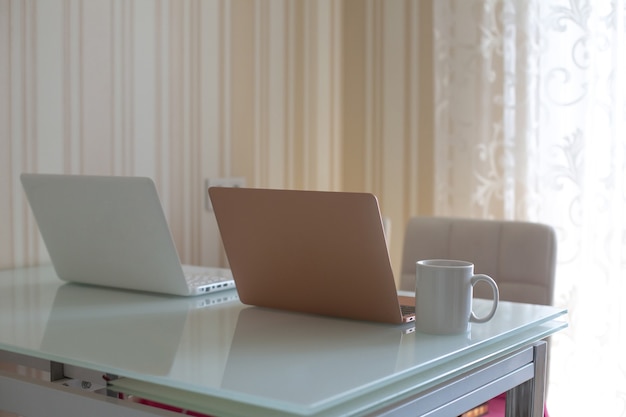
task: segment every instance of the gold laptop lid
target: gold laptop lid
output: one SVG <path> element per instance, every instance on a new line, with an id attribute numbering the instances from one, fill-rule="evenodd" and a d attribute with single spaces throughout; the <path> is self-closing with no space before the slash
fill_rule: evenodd
<path id="1" fill-rule="evenodd" d="M 377 199 L 373 194 L 360 193 L 211 187 L 209 192 L 219 229 L 241 301 L 247 304 L 293 311 L 388 323 L 403 323 Z"/>

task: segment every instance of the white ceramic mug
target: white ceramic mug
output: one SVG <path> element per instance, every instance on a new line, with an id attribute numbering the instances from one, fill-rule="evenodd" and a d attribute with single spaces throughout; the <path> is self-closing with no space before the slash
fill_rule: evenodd
<path id="1" fill-rule="evenodd" d="M 435 259 L 418 261 L 416 265 L 416 330 L 421 332 L 435 334 L 449 334 L 464 333 L 468 331 L 470 322 L 483 323 L 491 319 L 495 314 L 499 300 L 499 292 L 496 282 L 489 276 L 482 274 L 474 274 L 474 265 L 470 262 L 454 260 Z M 483 281 L 490 285 L 493 291 L 493 303 L 490 312 L 485 316 L 477 317 L 472 310 L 473 286 L 479 281 Z"/>

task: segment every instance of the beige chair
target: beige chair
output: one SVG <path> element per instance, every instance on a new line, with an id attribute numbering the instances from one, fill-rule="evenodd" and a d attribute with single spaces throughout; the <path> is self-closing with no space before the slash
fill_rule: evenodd
<path id="1" fill-rule="evenodd" d="M 405 232 L 402 263 L 400 289 L 415 291 L 415 279 L 416 261 L 424 259 L 454 259 L 474 262 L 476 272 L 492 276 L 498 284 L 501 300 L 547 305 L 553 305 L 554 281 L 556 258 L 556 238 L 554 230 L 550 226 L 530 222 L 428 217 L 414 217 L 409 220 Z M 475 291 L 475 297 L 489 298 L 491 289 L 478 286 Z"/>
<path id="2" fill-rule="evenodd" d="M 494 278 L 498 284 L 501 300 L 546 305 L 552 305 L 553 301 L 557 243 L 554 229 L 546 225 L 527 222 L 434 217 L 413 217 L 408 222 L 405 233 L 401 273 L 400 289 L 404 290 L 415 291 L 416 261 L 426 259 L 453 259 L 469 261 L 475 263 L 475 272 L 487 274 Z M 491 288 L 479 284 L 475 288 L 474 296 L 480 298 L 491 298 Z"/>

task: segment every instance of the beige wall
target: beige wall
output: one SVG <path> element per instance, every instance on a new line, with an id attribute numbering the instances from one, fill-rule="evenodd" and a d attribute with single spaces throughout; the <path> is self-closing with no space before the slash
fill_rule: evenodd
<path id="1" fill-rule="evenodd" d="M 391 251 L 394 265 L 399 265 L 403 225 L 409 215 L 430 210 L 432 190 L 420 178 L 429 178 L 433 112 L 429 53 L 429 2 L 401 1 L 322 0 L 311 2 L 280 0 L 131 0 L 42 0 L 36 1 L 0 0 L 0 194 L 0 268 L 46 262 L 47 256 L 19 185 L 20 172 L 44 172 L 151 176 L 156 180 L 182 260 L 188 263 L 217 264 L 224 263 L 212 214 L 204 209 L 204 178 L 244 176 L 249 186 L 310 189 L 371 191 L 378 195 L 383 213 L 393 220 Z"/>

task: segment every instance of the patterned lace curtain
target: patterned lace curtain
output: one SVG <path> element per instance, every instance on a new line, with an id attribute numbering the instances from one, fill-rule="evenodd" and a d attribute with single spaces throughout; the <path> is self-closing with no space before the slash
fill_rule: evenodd
<path id="1" fill-rule="evenodd" d="M 435 53 L 435 180 L 437 214 L 529 220 L 552 224 L 557 230 L 559 245 L 555 304 L 569 308 L 569 329 L 553 338 L 548 406 L 553 416 L 603 415 L 626 416 L 626 258 L 626 61 L 625 0 L 434 0 Z"/>

